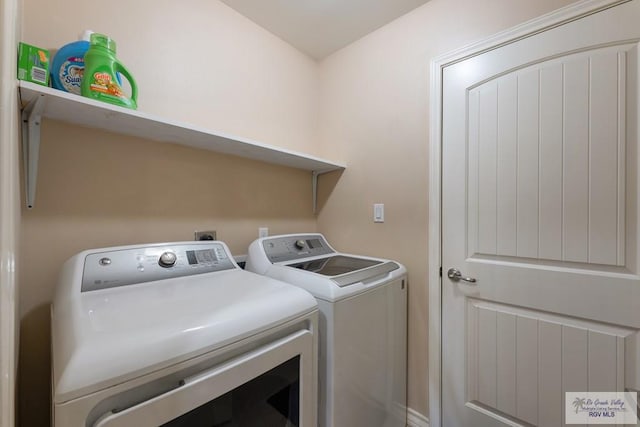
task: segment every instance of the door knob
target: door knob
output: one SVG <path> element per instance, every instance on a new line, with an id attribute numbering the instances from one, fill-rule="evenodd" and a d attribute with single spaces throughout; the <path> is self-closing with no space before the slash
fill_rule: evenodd
<path id="1" fill-rule="evenodd" d="M 470 283 L 474 284 L 478 281 L 475 278 L 462 276 L 462 274 L 458 269 L 454 268 L 450 268 L 447 273 L 447 275 L 452 281 L 456 282 L 461 280 Z"/>

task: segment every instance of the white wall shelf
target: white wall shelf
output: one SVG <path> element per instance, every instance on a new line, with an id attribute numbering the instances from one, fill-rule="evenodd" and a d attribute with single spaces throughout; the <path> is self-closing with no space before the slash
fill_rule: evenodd
<path id="1" fill-rule="evenodd" d="M 27 208 L 33 208 L 35 198 L 40 139 L 40 122 L 43 117 L 64 122 L 162 142 L 174 143 L 289 167 L 311 171 L 312 176 L 314 213 L 316 209 L 316 194 L 317 176 L 332 171 L 346 169 L 344 165 L 312 156 L 188 124 L 170 120 L 135 110 L 131 110 L 24 81 L 18 81 L 22 108 L 22 139 L 24 159 L 25 181 Z"/>

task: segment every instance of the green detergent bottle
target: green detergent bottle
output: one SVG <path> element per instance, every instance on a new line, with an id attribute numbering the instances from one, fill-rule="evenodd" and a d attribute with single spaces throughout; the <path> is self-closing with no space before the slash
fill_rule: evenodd
<path id="1" fill-rule="evenodd" d="M 116 58 L 116 42 L 104 34 L 92 33 L 90 39 L 90 46 L 85 55 L 85 67 L 81 87 L 82 96 L 133 109 L 137 109 L 137 87 L 135 81 L 130 73 Z M 131 87 L 131 98 L 126 95 L 119 83 L 118 72 L 128 80 Z"/>

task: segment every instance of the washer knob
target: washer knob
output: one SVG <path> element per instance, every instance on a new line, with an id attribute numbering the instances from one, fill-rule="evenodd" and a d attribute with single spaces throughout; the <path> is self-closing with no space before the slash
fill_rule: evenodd
<path id="1" fill-rule="evenodd" d="M 295 247 L 299 248 L 297 249 L 301 249 L 305 248 L 306 244 L 307 243 L 303 240 L 297 240 L 295 243 Z"/>
<path id="2" fill-rule="evenodd" d="M 177 259 L 177 257 L 175 253 L 167 251 L 167 252 L 162 253 L 158 261 L 158 263 L 161 267 L 165 267 L 166 268 L 171 267 L 176 263 Z"/>

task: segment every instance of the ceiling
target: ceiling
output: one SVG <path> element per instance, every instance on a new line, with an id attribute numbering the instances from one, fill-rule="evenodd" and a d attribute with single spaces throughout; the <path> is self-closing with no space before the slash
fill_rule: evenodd
<path id="1" fill-rule="evenodd" d="M 259 25 L 315 59 L 321 59 L 427 2 L 429 0 L 221 0 L 226 4 Z"/>

